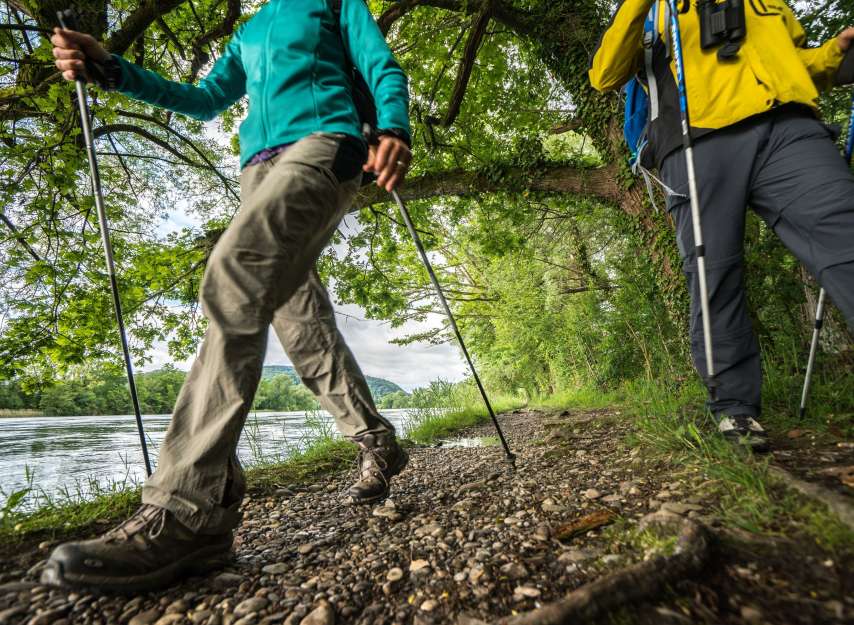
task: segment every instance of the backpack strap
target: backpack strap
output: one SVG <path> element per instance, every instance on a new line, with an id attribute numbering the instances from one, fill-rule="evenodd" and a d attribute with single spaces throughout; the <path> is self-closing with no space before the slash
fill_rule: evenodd
<path id="1" fill-rule="evenodd" d="M 644 63 L 650 101 L 650 121 L 654 121 L 658 118 L 660 109 L 659 102 L 659 91 L 653 65 L 654 45 L 661 39 L 658 30 L 658 12 L 659 0 L 654 0 L 652 6 L 645 22 L 643 45 L 644 51 Z M 669 18 L 669 9 L 665 9 L 665 32 L 667 29 L 667 21 Z M 669 7 L 669 3 L 665 0 L 665 5 Z"/>

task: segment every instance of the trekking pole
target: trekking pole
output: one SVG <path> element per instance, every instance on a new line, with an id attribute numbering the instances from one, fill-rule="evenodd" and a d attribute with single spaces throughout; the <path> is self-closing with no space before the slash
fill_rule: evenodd
<path id="1" fill-rule="evenodd" d="M 392 190 L 391 194 L 398 206 L 403 220 L 413 240 L 430 277 L 432 283 L 463 353 L 503 447 L 507 460 L 510 464 L 515 466 L 515 456 L 510 449 L 487 395 L 484 387 L 480 379 L 440 285 L 407 209 L 397 190 Z"/>
<path id="2" fill-rule="evenodd" d="M 147 476 L 152 475 L 151 467 L 134 377 L 116 277 L 108 224 L 97 163 L 84 78 L 78 76 L 75 81 L 76 91 L 82 127 L 87 153 L 92 187 L 100 228 L 106 263 L 109 276 L 115 312 L 117 320 L 131 396 Z M 68 30 L 77 30 L 76 18 L 72 9 L 57 12 L 58 19 L 62 28 Z"/>
<path id="3" fill-rule="evenodd" d="M 815 319 L 804 382 L 799 411 L 799 418 L 803 419 L 806 414 L 806 406 L 809 394 L 819 342 L 820 335 L 823 325 L 826 295 L 826 290 L 822 287 L 819 292 L 818 302 L 816 310 Z M 851 111 L 849 117 L 849 125 L 844 154 L 845 161 L 850 167 L 854 145 L 854 95 L 852 95 Z"/>
<path id="4" fill-rule="evenodd" d="M 677 0 L 667 0 L 670 7 L 670 24 L 679 95 L 683 147 L 686 161 L 692 221 L 698 272 L 702 318 L 702 325 L 707 373 L 705 382 L 712 400 L 716 400 L 716 391 L 715 368 L 714 364 L 705 258 L 705 248 L 703 239 L 692 142 L 691 138 L 682 46 L 678 19 L 679 13 Z"/>

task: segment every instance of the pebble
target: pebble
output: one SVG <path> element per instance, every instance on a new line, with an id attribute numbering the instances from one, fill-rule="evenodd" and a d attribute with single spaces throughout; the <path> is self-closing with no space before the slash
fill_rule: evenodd
<path id="1" fill-rule="evenodd" d="M 603 495 L 599 490 L 592 488 L 583 491 L 583 496 L 588 499 L 593 500 L 599 499 Z"/>
<path id="2" fill-rule="evenodd" d="M 420 610 L 427 612 L 432 612 L 438 605 L 438 601 L 431 599 L 426 600 L 419 606 Z"/>
<path id="3" fill-rule="evenodd" d="M 372 515 L 376 517 L 385 518 L 389 519 L 391 521 L 399 521 L 404 517 L 401 513 L 397 511 L 396 506 L 392 500 L 388 499 L 383 505 L 377 507 L 372 511 Z"/>
<path id="4" fill-rule="evenodd" d="M 404 574 L 403 570 L 397 567 L 394 567 L 388 571 L 386 578 L 389 582 L 394 582 L 398 581 L 403 578 Z"/>
<path id="5" fill-rule="evenodd" d="M 162 613 L 160 609 L 157 608 L 153 608 L 140 613 L 135 616 L 129 621 L 128 625 L 153 625 L 161 617 Z"/>
<path id="6" fill-rule="evenodd" d="M 262 567 L 262 572 L 269 575 L 280 575 L 288 571 L 288 566 L 284 563 L 276 563 L 268 565 Z"/>
<path id="7" fill-rule="evenodd" d="M 307 543 L 299 546 L 298 551 L 300 555 L 306 555 L 310 553 L 314 550 L 315 545 L 312 543 Z"/>
<path id="8" fill-rule="evenodd" d="M 699 512 L 703 510 L 701 506 L 689 503 L 673 502 L 666 502 L 661 505 L 661 510 L 678 515 L 685 515 L 691 512 Z"/>
<path id="9" fill-rule="evenodd" d="M 71 604 L 65 605 L 65 607 L 47 610 L 39 614 L 28 621 L 26 625 L 50 625 L 54 624 L 69 611 Z"/>
<path id="10" fill-rule="evenodd" d="M 529 598 L 536 598 L 541 595 L 541 591 L 537 588 L 529 586 L 519 586 L 514 589 L 514 595 Z"/>
<path id="11" fill-rule="evenodd" d="M 0 610 L 0 625 L 5 625 L 13 622 L 14 617 L 24 614 L 28 611 L 28 607 L 25 605 L 18 605 L 4 610 Z"/>
<path id="12" fill-rule="evenodd" d="M 516 562 L 511 562 L 500 567 L 501 574 L 513 580 L 522 579 L 528 576 L 528 571 L 523 564 Z"/>
<path id="13" fill-rule="evenodd" d="M 175 601 L 168 605 L 165 611 L 165 614 L 179 613 L 183 613 L 188 611 L 189 607 L 186 601 L 180 599 Z"/>
<path id="14" fill-rule="evenodd" d="M 243 617 L 252 612 L 257 612 L 267 607 L 268 603 L 268 600 L 262 597 L 253 597 L 243 601 L 236 606 L 234 610 L 234 615 L 238 617 Z"/>
<path id="15" fill-rule="evenodd" d="M 559 513 L 564 512 L 568 509 L 566 507 L 553 503 L 544 503 L 540 506 L 542 510 L 547 513 Z"/>
<path id="16" fill-rule="evenodd" d="M 742 606 L 740 610 L 740 614 L 742 619 L 748 623 L 760 623 L 762 620 L 762 615 L 761 611 L 757 608 L 750 606 Z"/>
<path id="17" fill-rule="evenodd" d="M 564 563 L 579 563 L 593 558 L 596 554 L 589 550 L 572 549 L 563 553 L 558 557 L 558 561 Z"/>
<path id="18" fill-rule="evenodd" d="M 682 518 L 681 516 L 665 510 L 661 509 L 654 512 L 644 515 L 639 522 L 639 529 L 643 530 L 648 528 L 652 525 L 667 525 L 681 522 Z"/>
<path id="19" fill-rule="evenodd" d="M 300 625 L 334 625 L 335 619 L 335 615 L 333 610 L 329 603 L 323 602 L 300 621 Z"/>
<path id="20" fill-rule="evenodd" d="M 183 614 L 177 613 L 171 613 L 163 616 L 156 621 L 154 625 L 172 625 L 177 622 L 182 620 L 184 618 Z"/>
<path id="21" fill-rule="evenodd" d="M 421 559 L 417 559 L 410 562 L 409 568 L 410 572 L 416 573 L 417 572 L 429 568 L 430 566 L 429 562 L 425 560 Z"/>
<path id="22" fill-rule="evenodd" d="M 212 581 L 213 587 L 221 590 L 238 585 L 245 579 L 240 575 L 227 572 L 223 572 L 216 576 Z"/>

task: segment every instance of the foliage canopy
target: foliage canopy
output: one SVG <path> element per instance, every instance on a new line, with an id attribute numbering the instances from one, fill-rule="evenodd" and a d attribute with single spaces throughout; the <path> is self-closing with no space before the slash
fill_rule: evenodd
<path id="1" fill-rule="evenodd" d="M 686 296 L 669 218 L 652 210 L 626 170 L 617 97 L 592 93 L 586 78 L 587 59 L 612 10 L 611 3 L 594 0 L 371 0 L 370 5 L 411 80 L 415 165 L 404 191 L 467 337 L 493 385 L 535 394 L 584 380 L 600 383 L 640 376 L 666 376 L 677 382 L 691 374 L 685 338 Z M 72 92 L 52 68 L 46 34 L 61 3 L 54 0 L 8 0 L 0 5 L 0 197 L 4 218 L 0 238 L 0 375 L 36 388 L 75 364 L 117 360 L 111 309 Z M 236 127 L 246 107 L 240 102 L 215 123 L 203 124 L 93 89 L 93 111 L 123 296 L 138 363 L 155 341 L 165 340 L 176 359 L 192 354 L 205 327 L 194 302 L 207 255 L 237 208 Z M 105 41 L 109 49 L 176 80 L 196 80 L 216 57 L 236 26 L 256 9 L 258 3 L 233 0 L 79 2 L 85 28 Z M 386 197 L 368 189 L 358 207 L 359 230 L 345 234 L 346 252 L 326 251 L 319 265 L 341 301 L 361 304 L 370 316 L 399 324 L 436 313 L 425 271 Z M 748 237 L 750 302 L 764 349 L 779 362 L 790 363 L 805 345 L 813 284 L 763 225 L 751 218 Z M 821 41 L 854 21 L 854 1 L 808 1 L 796 5 L 813 41 Z M 842 91 L 827 96 L 822 104 L 829 119 L 844 122 L 848 94 Z M 826 336 L 842 359 L 853 339 L 838 321 Z M 442 327 L 411 339 L 448 340 Z M 190 217 L 190 224 L 173 221 L 181 213 Z"/>

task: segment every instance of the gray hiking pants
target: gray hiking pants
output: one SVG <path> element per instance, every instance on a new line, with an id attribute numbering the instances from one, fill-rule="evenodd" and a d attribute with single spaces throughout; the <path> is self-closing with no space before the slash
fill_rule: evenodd
<path id="1" fill-rule="evenodd" d="M 832 132 L 803 109 L 783 107 L 772 112 L 713 133 L 698 140 L 694 149 L 706 261 L 715 366 L 718 385 L 717 400 L 709 405 L 714 414 L 759 416 L 761 408 L 761 372 L 759 346 L 751 325 L 745 297 L 743 257 L 746 205 L 750 205 L 825 289 L 854 329 L 854 178 L 834 143 Z M 706 370 L 697 269 L 684 154 L 681 150 L 666 157 L 660 171 L 664 182 L 679 195 L 669 197 L 668 205 L 676 224 L 678 243 L 691 296 L 691 346 L 695 366 L 705 379 Z"/>
<path id="2" fill-rule="evenodd" d="M 347 437 L 394 431 L 394 427 L 378 414 L 365 379 L 336 326 L 332 304 L 313 266 L 351 204 L 359 186 L 362 159 L 346 153 L 346 144 L 339 135 L 317 134 L 307 137 L 271 159 L 245 168 L 241 175 L 241 209 L 211 253 L 199 293 L 208 328 L 198 356 L 177 399 L 171 424 L 160 450 L 157 471 L 143 484 L 143 502 L 166 508 L 193 531 L 217 534 L 236 526 L 245 484 L 235 450 L 259 382 L 271 323 L 302 381 L 317 395 L 322 406 L 334 416 L 339 430 Z"/>

